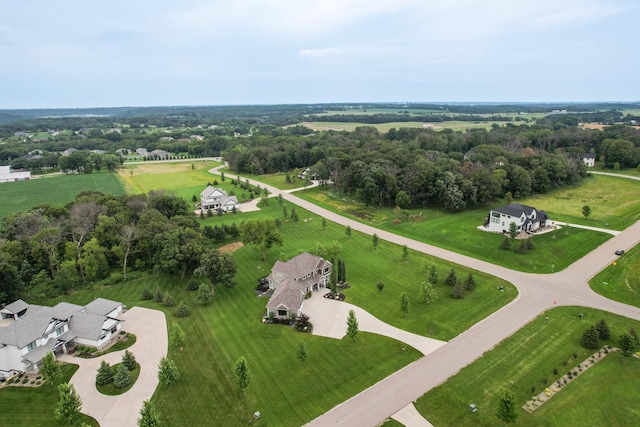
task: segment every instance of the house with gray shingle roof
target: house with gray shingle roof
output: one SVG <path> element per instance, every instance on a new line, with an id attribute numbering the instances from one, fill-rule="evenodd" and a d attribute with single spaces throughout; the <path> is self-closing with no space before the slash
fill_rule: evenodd
<path id="1" fill-rule="evenodd" d="M 201 210 L 205 211 L 221 209 L 224 212 L 232 211 L 234 206 L 238 205 L 238 201 L 235 195 L 230 196 L 221 188 L 217 188 L 209 185 L 200 193 L 200 206 Z"/>
<path id="2" fill-rule="evenodd" d="M 1 309 L 2 318 L 10 322 L 0 329 L 0 376 L 9 376 L 16 372 L 32 370 L 37 371 L 39 363 L 49 351 L 55 354 L 66 353 L 70 346 L 85 345 L 103 349 L 121 328 L 121 321 L 117 317 L 123 310 L 122 303 L 99 298 L 84 306 L 62 302 L 53 307 L 30 305 L 20 299 Z"/>
<path id="3" fill-rule="evenodd" d="M 518 231 L 533 232 L 545 227 L 549 218 L 544 210 L 538 210 L 533 207 L 516 203 L 511 204 L 495 208 L 490 211 L 485 221 L 484 227 L 489 231 L 501 233 L 505 233 L 509 232 L 512 221 L 516 224 Z"/>
<path id="4" fill-rule="evenodd" d="M 302 312 L 303 304 L 307 294 L 327 287 L 331 272 L 332 264 L 320 257 L 307 253 L 303 253 L 286 262 L 276 261 L 268 278 L 269 285 L 274 291 L 267 304 L 267 311 L 266 315 L 281 319 L 296 317 Z"/>

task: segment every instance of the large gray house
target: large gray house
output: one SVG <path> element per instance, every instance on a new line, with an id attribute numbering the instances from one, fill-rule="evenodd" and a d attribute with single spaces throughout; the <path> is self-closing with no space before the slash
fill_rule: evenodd
<path id="1" fill-rule="evenodd" d="M 237 197 L 233 195 L 229 196 L 223 189 L 214 187 L 209 184 L 200 194 L 200 206 L 202 211 L 216 210 L 220 209 L 224 212 L 232 211 L 234 206 L 238 204 Z"/>
<path id="2" fill-rule="evenodd" d="M 122 303 L 101 298 L 98 298 L 85 306 L 61 302 L 53 307 L 34 305 L 18 300 L 0 309 L 0 376 L 9 376 L 20 371 L 37 371 L 40 363 L 46 354 L 51 352 L 55 354 L 66 353 L 70 346 L 77 345 L 91 346 L 100 349 L 104 348 L 121 328 L 121 320 L 117 319 L 123 308 Z"/>
<path id="3" fill-rule="evenodd" d="M 285 319 L 297 316 L 301 313 L 304 301 L 307 293 L 319 290 L 328 287 L 332 264 L 320 257 L 307 253 L 303 253 L 286 262 L 276 261 L 268 278 L 269 285 L 274 291 L 267 305 L 267 316 L 272 316 L 281 319 Z"/>

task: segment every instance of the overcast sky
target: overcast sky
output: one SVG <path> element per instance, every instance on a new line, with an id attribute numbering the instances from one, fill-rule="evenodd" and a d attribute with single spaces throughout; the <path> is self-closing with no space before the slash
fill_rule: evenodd
<path id="1" fill-rule="evenodd" d="M 473 101 L 640 101 L 640 2 L 636 0 L 170 0 L 111 0 L 107 1 L 65 0 L 3 0 L 0 18 L 0 108 L 258 104 L 399 101 L 434 102 Z"/>

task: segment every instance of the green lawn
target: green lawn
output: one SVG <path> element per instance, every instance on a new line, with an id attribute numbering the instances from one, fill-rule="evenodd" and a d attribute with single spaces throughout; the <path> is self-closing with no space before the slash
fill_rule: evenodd
<path id="1" fill-rule="evenodd" d="M 616 265 L 611 264 L 591 279 L 589 283 L 591 288 L 598 293 L 608 298 L 638 307 L 640 307 L 640 249 L 637 246 L 621 256 L 615 261 Z"/>
<path id="2" fill-rule="evenodd" d="M 81 191 L 97 191 L 107 194 L 123 195 L 125 191 L 117 177 L 114 173 L 103 172 L 92 174 L 66 175 L 58 175 L 44 176 L 31 180 L 0 184 L 0 219 L 14 212 L 26 210 L 40 204 L 63 205 L 74 200 Z"/>
<path id="3" fill-rule="evenodd" d="M 317 243 L 327 246 L 336 240 L 342 247 L 336 257 L 345 261 L 347 278 L 352 287 L 344 291 L 347 296 L 347 301 L 363 308 L 382 320 L 400 328 L 419 334 L 445 340 L 449 340 L 512 300 L 518 294 L 513 286 L 502 280 L 476 271 L 472 273 L 478 288 L 460 301 L 450 297 L 451 288 L 443 283 L 450 270 L 453 266 L 459 279 L 464 280 L 469 273 L 469 269 L 410 250 L 407 262 L 402 261 L 402 247 L 386 242 L 381 242 L 375 251 L 370 236 L 355 232 L 348 239 L 343 227 L 328 221 L 326 230 L 322 231 L 321 218 L 303 209 L 296 207 L 300 222 L 295 223 L 289 219 L 283 222 L 281 229 L 285 245 L 269 250 L 266 261 L 260 262 L 257 254 L 250 248 L 244 248 L 255 271 L 255 278 L 266 275 L 275 261 L 282 255 L 289 259 L 304 250 L 311 251 Z M 238 226 L 244 220 L 255 218 L 279 218 L 283 220 L 280 206 L 272 198 L 267 207 L 258 212 L 227 214 L 221 217 L 208 218 L 202 221 L 203 226 L 235 222 Z M 429 305 L 418 302 L 418 285 L 427 278 L 427 267 L 437 265 L 440 281 L 437 287 L 440 299 Z M 406 292 L 410 301 L 409 316 L 403 317 L 399 309 L 400 292 Z M 379 295 L 375 286 L 378 281 L 386 283 L 383 292 Z M 235 253 L 237 257 L 244 256 L 240 251 Z M 496 290 L 502 285 L 506 292 Z M 246 266 L 237 258 L 239 266 Z M 292 206 L 288 206 L 288 212 L 291 213 Z"/>
<path id="4" fill-rule="evenodd" d="M 286 190 L 304 187 L 307 181 L 296 177 L 296 175 L 292 172 L 289 173 L 292 183 L 286 183 L 286 172 L 280 172 L 282 173 L 264 174 L 259 175 L 243 173 L 244 174 L 239 175 L 242 181 L 248 178 L 248 179 L 266 184 L 282 190 Z M 238 175 L 234 172 L 233 172 L 228 167 L 221 170 L 226 173 L 228 172 L 234 175 Z"/>
<path id="5" fill-rule="evenodd" d="M 538 207 L 546 211 L 553 220 L 618 230 L 622 230 L 640 219 L 640 200 L 638 196 L 640 189 L 640 182 L 633 180 L 600 175 L 591 175 L 582 181 L 580 185 L 555 191 L 549 194 L 526 198 L 518 201 L 521 203 Z M 581 212 L 584 205 L 589 205 L 592 210 L 590 216 L 585 219 Z"/>
<path id="6" fill-rule="evenodd" d="M 518 254 L 514 249 L 506 251 L 499 248 L 504 236 L 477 230 L 477 226 L 483 223 L 490 207 L 452 213 L 434 209 L 414 209 L 410 211 L 410 218 L 405 218 L 391 208 L 375 208 L 357 204 L 337 197 L 318 188 L 297 192 L 296 195 L 340 214 L 387 231 L 510 268 L 534 273 L 549 273 L 563 269 L 611 237 L 607 234 L 578 229 L 566 229 L 534 237 L 535 249 L 527 254 Z"/>
<path id="7" fill-rule="evenodd" d="M 499 395 L 504 388 L 511 388 L 516 394 L 518 407 L 523 406 L 530 397 L 545 390 L 544 378 L 551 384 L 594 352 L 581 347 L 580 338 L 584 330 L 604 317 L 612 331 L 612 339 L 600 343 L 614 345 L 618 335 L 631 327 L 640 328 L 640 322 L 596 310 L 579 307 L 561 307 L 549 311 L 540 316 L 440 386 L 430 391 L 416 401 L 416 408 L 434 425 L 448 425 L 491 426 L 500 423 L 495 414 Z M 611 354 L 584 373 L 531 415 L 520 408 L 518 425 L 639 425 L 640 413 L 636 410 L 640 391 L 637 386 L 640 376 L 640 360 L 622 357 L 618 354 Z M 472 414 L 467 407 L 474 402 L 479 410 Z M 584 313 L 584 319 L 580 320 L 578 313 Z M 558 369 L 558 375 L 553 374 L 553 368 Z"/>
<path id="8" fill-rule="evenodd" d="M 348 340 L 335 340 L 298 333 L 283 325 L 263 325 L 260 321 L 267 300 L 257 298 L 253 290 L 258 270 L 252 267 L 255 263 L 255 254 L 248 249 L 239 255 L 238 264 L 243 266 L 238 275 L 238 285 L 232 289 L 218 288 L 212 304 L 203 308 L 196 303 L 197 293 L 186 291 L 186 281 L 163 277 L 150 277 L 116 286 L 76 293 L 60 299 L 76 303 L 85 303 L 98 296 L 119 300 L 130 306 L 137 305 L 165 310 L 169 322 L 178 322 L 186 333 L 186 341 L 182 351 L 171 349 L 169 356 L 175 360 L 181 372 L 180 380 L 169 387 L 159 386 L 154 396 L 155 405 L 161 412 L 166 425 L 246 425 L 251 423 L 253 411 L 261 411 L 263 415 L 261 422 L 270 425 L 296 426 L 305 423 L 418 358 L 420 354 L 412 348 L 403 353 L 404 344 L 387 338 L 362 332 L 354 345 Z M 175 307 L 168 309 L 152 301 L 140 301 L 140 293 L 145 287 L 154 290 L 158 287 L 178 301 L 184 301 L 192 308 L 191 316 L 181 319 L 174 317 Z M 254 376 L 245 396 L 233 385 L 232 374 L 233 363 L 242 355 L 246 358 Z M 306 341 L 310 359 L 303 365 L 296 359 L 295 350 L 300 339 Z"/>
<path id="9" fill-rule="evenodd" d="M 50 384 L 44 383 L 38 387 L 3 387 L 0 391 L 0 404 L 1 424 L 14 427 L 22 426 L 26 427 L 39 426 L 56 427 L 69 425 L 66 421 L 59 421 L 54 418 L 54 412 L 59 396 L 56 388 L 52 388 Z M 61 382 L 68 382 L 78 368 L 78 365 L 63 365 Z M 85 415 L 81 415 L 74 419 L 74 425 L 79 425 L 84 422 L 91 426 L 98 427 L 98 423 L 92 418 Z"/>

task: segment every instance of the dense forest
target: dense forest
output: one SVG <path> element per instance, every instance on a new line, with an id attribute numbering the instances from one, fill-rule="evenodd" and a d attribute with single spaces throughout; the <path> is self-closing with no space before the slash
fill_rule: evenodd
<path id="1" fill-rule="evenodd" d="M 325 180 L 331 180 L 335 189 L 369 204 L 383 206 L 430 206 L 456 210 L 472 207 L 510 195 L 515 198 L 548 191 L 577 183 L 586 172 L 582 159 L 583 153 L 595 153 L 610 167 L 635 167 L 639 160 L 640 132 L 627 126 L 613 126 L 601 131 L 565 126 L 496 126 L 489 130 L 477 129 L 460 132 L 413 128 L 392 129 L 384 135 L 371 127 L 361 127 L 352 132 L 325 132 L 304 136 L 256 136 L 239 140 L 222 153 L 234 172 L 260 174 L 312 167 L 310 171 Z"/>
<path id="2" fill-rule="evenodd" d="M 235 268 L 233 258 L 214 249 L 214 245 L 228 238 L 237 239 L 241 232 L 236 224 L 202 228 L 189 205 L 182 198 L 163 192 L 153 192 L 147 195 L 114 196 L 93 192 L 80 193 L 73 203 L 66 206 L 39 206 L 28 211 L 16 213 L 3 219 L 0 234 L 0 302 L 10 302 L 18 297 L 39 300 L 49 298 L 97 283 L 112 284 L 142 272 L 178 275 L 194 272 L 210 280 L 212 285 L 219 283 L 232 287 Z"/>

